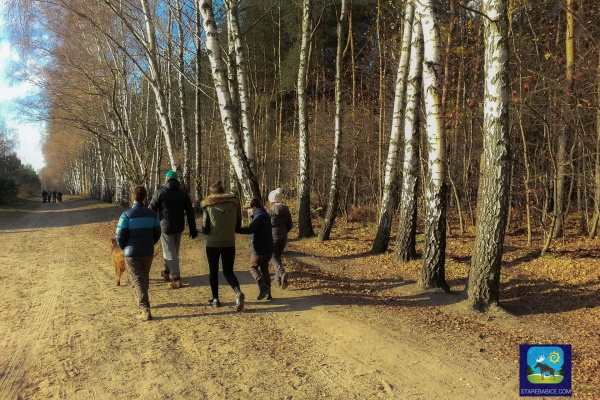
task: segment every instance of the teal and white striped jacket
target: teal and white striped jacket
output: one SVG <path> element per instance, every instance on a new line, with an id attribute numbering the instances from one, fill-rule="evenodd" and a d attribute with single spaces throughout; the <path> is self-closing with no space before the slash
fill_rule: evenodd
<path id="1" fill-rule="evenodd" d="M 155 212 L 141 203 L 136 202 L 131 209 L 122 213 L 119 220 L 116 231 L 116 240 L 120 248 L 124 250 L 124 257 L 135 257 L 152 256 L 154 253 L 154 245 L 157 243 L 161 236 L 160 220 Z"/>

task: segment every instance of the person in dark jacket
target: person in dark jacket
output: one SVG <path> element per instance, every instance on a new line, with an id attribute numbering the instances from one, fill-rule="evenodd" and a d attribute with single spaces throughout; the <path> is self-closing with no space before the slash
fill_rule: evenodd
<path id="1" fill-rule="evenodd" d="M 271 258 L 273 250 L 273 242 L 271 226 L 271 219 L 267 211 L 263 208 L 261 200 L 257 198 L 253 198 L 250 203 L 248 208 L 252 211 L 251 222 L 248 227 L 241 227 L 235 232 L 243 234 L 252 234 L 250 243 L 251 251 L 251 261 L 250 273 L 257 282 L 259 289 L 259 293 L 257 300 L 265 299 L 272 300 L 271 289 L 271 284 L 269 270 L 269 261 Z"/>
<path id="2" fill-rule="evenodd" d="M 288 234 L 293 226 L 291 214 L 288 206 L 282 202 L 282 196 L 281 189 L 277 188 L 269 193 L 268 199 L 271 204 L 268 210 L 267 210 L 271 218 L 273 242 L 273 254 L 271 261 L 275 269 L 275 276 L 277 284 L 284 290 L 288 287 L 288 275 L 284 268 L 282 260 L 282 254 L 287 243 Z"/>
<path id="3" fill-rule="evenodd" d="M 179 254 L 181 238 L 182 233 L 185 227 L 185 219 L 187 218 L 190 238 L 194 239 L 199 234 L 196 227 L 194 211 L 191 200 L 189 196 L 180 186 L 177 172 L 171 170 L 166 173 L 166 184 L 155 192 L 150 202 L 150 206 L 159 216 L 162 233 L 161 240 L 165 265 L 161 274 L 168 283 L 172 277 L 173 281 L 169 283 L 170 287 L 176 289 L 182 287 L 179 260 Z"/>
<path id="4" fill-rule="evenodd" d="M 154 211 L 146 207 L 143 203 L 146 197 L 147 192 L 144 186 L 135 186 L 132 191 L 132 199 L 134 203 L 131 209 L 122 213 L 117 226 L 115 238 L 120 248 L 124 250 L 125 262 L 136 292 L 141 313 L 137 318 L 146 321 L 152 319 L 149 298 L 149 275 L 154 253 L 154 246 L 161 237 L 160 221 Z"/>
<path id="5" fill-rule="evenodd" d="M 203 216 L 202 232 L 206 239 L 206 254 L 209 267 L 210 276 L 209 280 L 212 294 L 212 298 L 208 303 L 214 307 L 220 307 L 218 292 L 219 282 L 218 283 L 219 259 L 221 259 L 224 277 L 234 291 L 236 300 L 236 311 L 243 311 L 245 295 L 241 292 L 239 282 L 234 272 L 236 229 L 241 228 L 241 213 L 237 197 L 232 194 L 226 194 L 222 183 L 219 181 L 209 187 L 209 195 L 202 201 L 201 205 L 204 211 Z"/>

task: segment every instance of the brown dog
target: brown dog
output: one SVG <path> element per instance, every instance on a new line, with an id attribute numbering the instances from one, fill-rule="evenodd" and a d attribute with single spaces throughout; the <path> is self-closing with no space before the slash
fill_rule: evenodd
<path id="1" fill-rule="evenodd" d="M 124 254 L 123 250 L 120 249 L 114 237 L 111 240 L 111 260 L 113 265 L 115 269 L 116 277 L 116 282 L 117 286 L 120 286 L 121 277 L 126 268 Z"/>
<path id="2" fill-rule="evenodd" d="M 115 269 L 116 277 L 116 282 L 117 286 L 120 286 L 121 277 L 124 272 L 126 268 L 124 253 L 119 247 L 117 243 L 115 238 L 112 238 L 110 247 L 111 251 L 111 260 L 113 265 Z M 158 246 L 155 246 L 154 249 L 153 258 L 156 258 L 160 254 L 160 250 Z"/>

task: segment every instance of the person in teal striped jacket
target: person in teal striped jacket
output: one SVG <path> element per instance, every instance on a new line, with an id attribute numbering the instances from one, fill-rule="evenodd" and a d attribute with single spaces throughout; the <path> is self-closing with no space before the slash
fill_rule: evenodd
<path id="1" fill-rule="evenodd" d="M 144 321 L 152 320 L 150 309 L 149 294 L 149 276 L 154 253 L 154 246 L 161 237 L 160 221 L 156 213 L 151 209 L 144 205 L 144 201 L 147 195 L 147 191 L 144 186 L 137 186 L 132 189 L 132 198 L 133 204 L 132 208 L 122 213 L 119 220 L 116 231 L 116 240 L 120 248 L 124 250 L 125 262 L 135 289 L 139 305 L 141 311 L 137 318 Z"/>

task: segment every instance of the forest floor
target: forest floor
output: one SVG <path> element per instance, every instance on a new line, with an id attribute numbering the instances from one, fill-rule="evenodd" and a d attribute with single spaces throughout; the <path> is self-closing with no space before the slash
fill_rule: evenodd
<path id="1" fill-rule="evenodd" d="M 448 236 L 446 274 L 453 293 L 421 290 L 417 284 L 421 264 L 419 260 L 399 265 L 390 254 L 375 256 L 368 253 L 375 228 L 367 224 L 348 223 L 339 219 L 330 241 L 291 240 L 284 258 L 292 280 L 286 291 L 274 288 L 272 301 L 256 301 L 257 289 L 247 269 L 248 236 L 238 237 L 236 271 L 248 300 L 242 314 L 233 310 L 234 296 L 221 275 L 221 309 L 207 306 L 210 295 L 203 239 L 183 238 L 181 251 L 184 288 L 168 289 L 160 276 L 162 260 L 156 259 L 152 267 L 150 297 L 154 319 L 148 322 L 136 321 L 137 308 L 131 285 L 116 286 L 108 248 L 122 207 L 65 195 L 65 202 L 56 204 L 28 203 L 13 207 L 0 207 L 1 259 L 0 278 L 0 399 L 378 399 L 519 399 L 519 344 L 572 344 L 573 398 L 600 399 L 600 296 L 599 241 L 578 238 L 555 242 L 551 256 L 537 257 L 539 242 L 529 248 L 523 236 L 508 234 L 501 276 L 501 307 L 485 314 L 469 311 L 460 294 L 466 282 L 473 234 Z"/>

